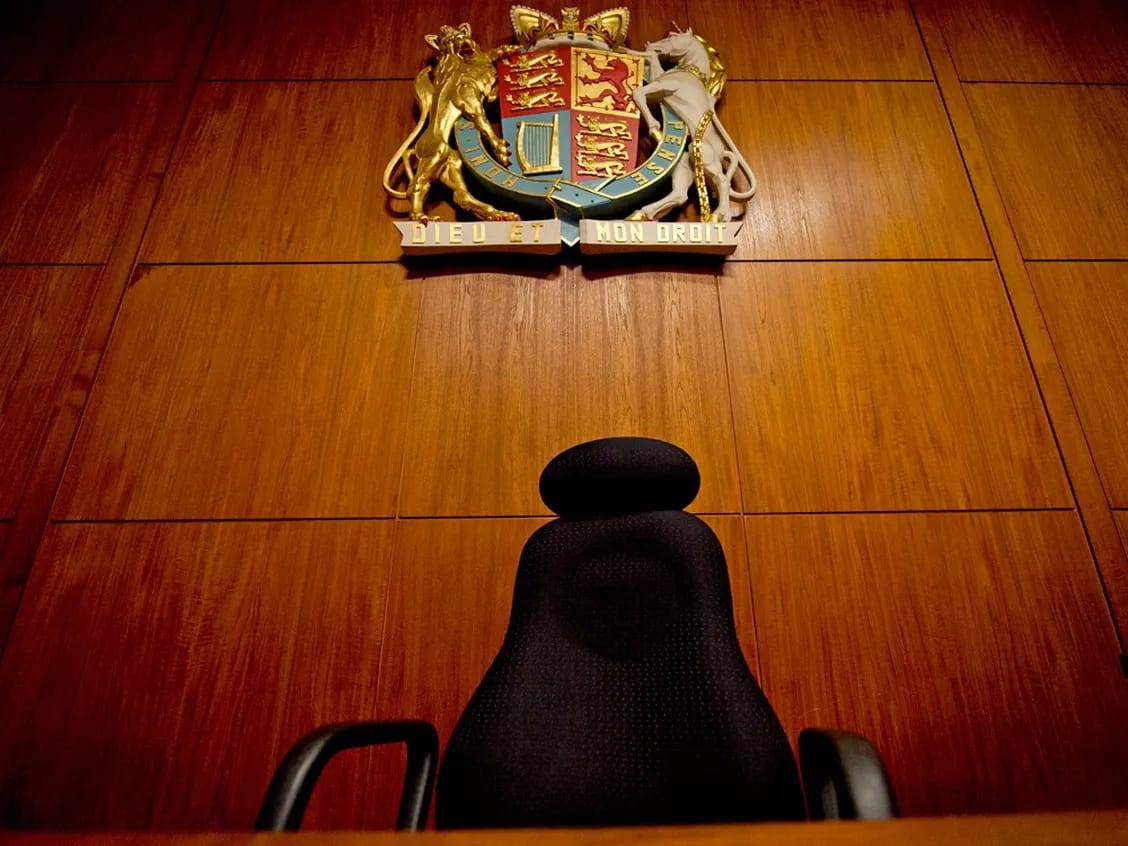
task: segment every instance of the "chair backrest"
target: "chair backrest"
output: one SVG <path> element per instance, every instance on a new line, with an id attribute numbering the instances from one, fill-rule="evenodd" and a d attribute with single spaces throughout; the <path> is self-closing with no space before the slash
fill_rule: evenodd
<path id="1" fill-rule="evenodd" d="M 736 638 L 727 568 L 717 537 L 701 520 L 681 510 L 696 496 L 700 477 L 690 456 L 661 440 L 604 439 L 572 448 L 549 463 L 541 479 L 542 498 L 561 517 L 537 530 L 524 547 L 518 570 L 509 627 L 500 651 L 461 716 L 442 759 L 436 798 L 436 822 L 442 828 L 567 825 L 667 824 L 804 818 L 804 805 L 793 755 L 782 727 L 747 666 Z"/>

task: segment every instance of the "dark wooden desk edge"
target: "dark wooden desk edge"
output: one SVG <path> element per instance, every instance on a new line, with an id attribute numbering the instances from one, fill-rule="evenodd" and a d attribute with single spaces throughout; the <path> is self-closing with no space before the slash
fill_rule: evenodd
<path id="1" fill-rule="evenodd" d="M 972 846 L 976 844 L 1013 843 L 1033 846 L 1056 844 L 1128 844 L 1128 809 L 1118 811 L 909 819 L 874 823 L 779 824 L 653 828 L 431 832 L 420 834 L 400 834 L 392 832 L 306 832 L 296 835 L 257 835 L 245 832 L 165 833 L 0 832 L 0 846 L 41 846 L 48 843 L 71 843 L 85 846 L 235 846 L 296 839 L 304 843 L 329 843 L 335 846 L 377 846 L 396 843 L 445 844 L 452 846 L 513 846 L 530 842 L 539 846 L 604 846 L 621 843 L 646 843 L 661 846 L 712 846 L 731 843 L 754 843 L 763 846 L 859 846 L 863 844 L 924 844 L 928 846 Z"/>

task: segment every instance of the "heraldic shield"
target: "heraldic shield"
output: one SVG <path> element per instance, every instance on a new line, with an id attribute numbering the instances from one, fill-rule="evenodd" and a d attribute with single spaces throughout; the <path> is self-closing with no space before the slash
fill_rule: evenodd
<path id="1" fill-rule="evenodd" d="M 541 216 L 560 219 L 563 243 L 574 244 L 579 240 L 579 221 L 584 218 L 611 218 L 632 212 L 667 183 L 670 170 L 686 148 L 689 133 L 678 117 L 662 105 L 662 135 L 647 143 L 641 139 L 648 131 L 633 93 L 648 81 L 650 70 L 645 55 L 624 50 L 601 49 L 597 42 L 574 47 L 565 36 L 559 47 L 549 38 L 530 49 L 501 56 L 496 62 L 502 134 L 511 151 L 510 162 L 503 166 L 483 143 L 477 127 L 464 119 L 456 125 L 456 143 L 468 174 L 501 204 L 521 209 L 523 216 Z"/>

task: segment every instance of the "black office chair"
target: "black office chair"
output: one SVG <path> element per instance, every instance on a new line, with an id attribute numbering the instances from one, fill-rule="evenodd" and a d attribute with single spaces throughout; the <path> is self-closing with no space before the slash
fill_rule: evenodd
<path id="1" fill-rule="evenodd" d="M 542 499 L 560 518 L 538 529 L 524 546 L 518 570 L 509 627 L 500 651 L 459 719 L 444 755 L 436 794 L 436 823 L 439 828 L 677 824 L 837 818 L 888 818 L 898 814 L 880 756 L 863 737 L 841 732 L 805 730 L 798 741 L 803 787 L 786 735 L 743 658 L 736 636 L 725 556 L 714 534 L 700 519 L 683 511 L 697 495 L 701 478 L 687 453 L 665 441 L 614 437 L 575 446 L 552 459 L 540 478 Z M 327 726 L 303 738 L 286 756 L 270 785 L 257 822 L 258 829 L 296 830 L 319 774 L 331 756 L 344 749 L 391 742 L 407 744 L 408 764 L 396 828 L 419 830 L 425 823 L 438 751 L 437 734 L 428 723 L 378 721 Z"/>

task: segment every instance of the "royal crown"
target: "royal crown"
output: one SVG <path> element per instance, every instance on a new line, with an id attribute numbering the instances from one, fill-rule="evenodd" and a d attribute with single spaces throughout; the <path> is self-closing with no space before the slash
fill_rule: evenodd
<path id="1" fill-rule="evenodd" d="M 530 46 L 543 38 L 586 36 L 591 39 L 602 42 L 612 48 L 622 47 L 626 39 L 630 16 L 627 8 L 619 7 L 580 20 L 578 7 L 566 7 L 561 10 L 561 21 L 534 8 L 523 6 L 513 6 L 510 15 L 516 39 L 521 46 Z"/>

